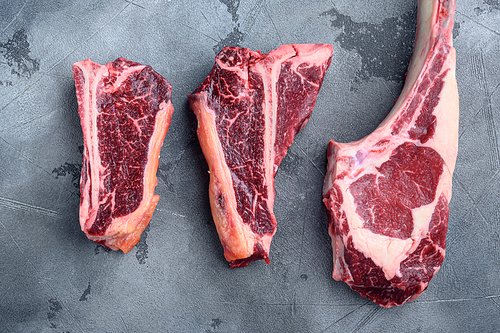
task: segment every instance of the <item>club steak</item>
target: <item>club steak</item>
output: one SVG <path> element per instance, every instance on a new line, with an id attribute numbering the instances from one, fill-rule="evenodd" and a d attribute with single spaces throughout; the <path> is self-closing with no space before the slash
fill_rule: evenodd
<path id="1" fill-rule="evenodd" d="M 154 193 L 157 182 L 156 174 L 158 167 L 160 150 L 171 121 L 171 117 L 174 110 L 171 102 L 171 84 L 150 67 L 120 58 L 104 67 L 87 59 L 73 65 L 73 70 L 84 142 L 83 164 L 80 183 L 80 225 L 88 238 L 113 250 L 130 251 L 139 240 L 141 234 L 150 221 L 159 199 Z"/>
<path id="2" fill-rule="evenodd" d="M 191 107 L 198 119 L 198 137 L 209 168 L 210 175 L 209 196 L 213 218 L 224 250 L 224 254 L 231 267 L 243 267 L 254 261 L 262 259 L 269 263 L 269 252 L 271 240 L 276 231 L 276 221 L 273 213 L 274 197 L 274 177 L 280 164 L 295 136 L 305 125 L 310 117 L 333 52 L 331 44 L 298 44 L 294 45 L 283 45 L 267 54 L 236 47 L 226 47 L 216 56 L 213 70 L 194 93 L 188 96 Z"/>
<path id="3" fill-rule="evenodd" d="M 329 220 L 329 233 L 332 239 L 334 269 L 332 278 L 345 282 L 355 291 L 384 307 L 392 307 L 417 298 L 427 287 L 429 282 L 439 269 L 444 258 L 449 209 L 448 205 L 452 194 L 452 175 L 457 154 L 459 109 L 458 94 L 455 76 L 455 51 L 452 45 L 452 33 L 455 2 L 444 0 L 420 0 L 418 5 L 417 34 L 414 51 L 403 90 L 390 113 L 375 131 L 363 139 L 347 144 L 330 141 L 327 151 L 328 168 L 324 183 L 323 194 Z"/>

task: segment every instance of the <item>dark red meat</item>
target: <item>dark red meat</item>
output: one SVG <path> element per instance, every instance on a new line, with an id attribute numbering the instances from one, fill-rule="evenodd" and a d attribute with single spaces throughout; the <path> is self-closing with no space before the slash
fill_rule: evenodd
<path id="1" fill-rule="evenodd" d="M 150 67 L 120 58 L 104 66 L 85 60 L 74 64 L 73 70 L 84 141 L 84 151 L 80 190 L 80 223 L 82 229 L 90 239 L 111 249 L 127 252 L 139 241 L 141 233 L 148 224 L 160 197 L 153 192 L 157 183 L 156 175 L 160 150 L 171 120 L 173 109 L 171 102 L 171 84 Z"/>
<path id="2" fill-rule="evenodd" d="M 299 44 L 295 45 L 284 45 L 268 54 L 263 54 L 244 48 L 226 47 L 217 56 L 211 73 L 194 93 L 188 96 L 190 104 L 198 119 L 198 137 L 210 169 L 210 200 L 213 217 L 223 246 L 226 259 L 231 262 L 231 267 L 243 267 L 252 261 L 263 259 L 268 262 L 270 243 L 276 231 L 276 221 L 273 213 L 274 195 L 274 176 L 296 133 L 300 131 L 309 119 L 333 52 L 330 44 Z"/>
<path id="3" fill-rule="evenodd" d="M 440 268 L 445 255 L 446 235 L 453 174 L 458 146 L 458 93 L 455 76 L 455 51 L 452 46 L 452 33 L 455 4 L 454 0 L 420 0 L 415 48 L 403 90 L 393 109 L 379 127 L 371 134 L 361 140 L 346 144 L 331 141 L 328 146 L 328 169 L 324 184 L 323 195 L 330 223 L 329 230 L 332 240 L 334 267 L 333 278 L 348 283 L 353 290 L 386 308 L 416 299 L 427 287 L 431 279 Z"/>

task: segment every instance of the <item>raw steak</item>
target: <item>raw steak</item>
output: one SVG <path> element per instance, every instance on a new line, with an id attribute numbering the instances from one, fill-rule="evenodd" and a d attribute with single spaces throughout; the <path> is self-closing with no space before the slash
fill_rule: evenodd
<path id="1" fill-rule="evenodd" d="M 419 0 L 417 34 L 414 51 L 403 90 L 391 112 L 374 132 L 361 140 L 346 144 L 330 141 L 327 151 L 328 167 L 323 190 L 324 201 L 330 222 L 329 233 L 332 239 L 334 269 L 333 278 L 347 283 L 355 291 L 384 307 L 392 307 L 417 298 L 427 287 L 429 282 L 439 269 L 444 258 L 452 177 L 457 154 L 459 109 L 457 86 L 455 76 L 455 51 L 452 45 L 452 33 L 455 2 L 444 0 Z"/>
<path id="2" fill-rule="evenodd" d="M 150 67 L 120 58 L 104 66 L 85 60 L 74 64 L 73 70 L 84 142 L 83 164 L 80 185 L 80 225 L 88 238 L 113 250 L 121 249 L 126 254 L 139 240 L 141 234 L 149 222 L 160 197 L 153 194 L 157 181 L 156 174 L 158 167 L 160 150 L 171 121 L 173 110 L 171 102 L 171 84 Z"/>
<path id="3" fill-rule="evenodd" d="M 254 261 L 262 259 L 269 263 L 269 252 L 271 240 L 276 231 L 276 221 L 273 213 L 274 195 L 274 176 L 296 133 L 303 128 L 310 117 L 333 52 L 330 44 L 300 44 L 296 45 L 283 45 L 268 54 L 263 54 L 244 48 L 226 47 L 216 57 L 212 71 L 196 91 L 188 96 L 190 104 L 198 119 L 198 137 L 210 171 L 209 197 L 214 221 L 227 259 L 232 267 L 243 267 Z"/>

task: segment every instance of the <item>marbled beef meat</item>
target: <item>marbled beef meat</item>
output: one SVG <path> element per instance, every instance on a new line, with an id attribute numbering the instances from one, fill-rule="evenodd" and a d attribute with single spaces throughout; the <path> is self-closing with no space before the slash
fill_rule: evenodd
<path id="1" fill-rule="evenodd" d="M 299 44 L 295 45 L 284 45 L 267 54 L 236 47 L 226 47 L 216 57 L 212 71 L 196 91 L 189 96 L 189 102 L 198 119 L 198 137 L 210 171 L 209 195 L 213 218 L 227 259 L 232 267 L 245 267 L 252 261 L 263 259 L 269 264 L 269 252 L 271 240 L 276 231 L 276 221 L 273 213 L 274 197 L 274 176 L 296 133 L 300 131 L 309 119 L 333 52 L 330 44 Z"/>
<path id="2" fill-rule="evenodd" d="M 104 66 L 85 60 L 74 64 L 73 70 L 84 142 L 83 163 L 80 186 L 80 223 L 82 229 L 90 239 L 111 249 L 127 252 L 139 241 L 141 234 L 150 221 L 159 199 L 154 193 L 157 182 L 156 174 L 158 167 L 160 150 L 171 121 L 173 110 L 171 99 L 171 84 L 150 67 L 121 58 Z"/>
<path id="3" fill-rule="evenodd" d="M 452 34 L 455 5 L 454 0 L 419 0 L 417 32 L 414 53 L 410 63 L 403 91 L 389 114 L 373 133 L 358 141 L 346 144 L 331 141 L 327 148 L 328 168 L 324 183 L 323 196 L 329 218 L 329 233 L 332 239 L 334 269 L 332 278 L 348 283 L 353 290 L 386 308 L 416 299 L 427 287 L 432 277 L 437 273 L 444 259 L 449 209 L 448 205 L 452 194 L 452 176 L 457 155 L 459 110 L 458 92 L 455 76 L 455 51 L 452 45 Z"/>

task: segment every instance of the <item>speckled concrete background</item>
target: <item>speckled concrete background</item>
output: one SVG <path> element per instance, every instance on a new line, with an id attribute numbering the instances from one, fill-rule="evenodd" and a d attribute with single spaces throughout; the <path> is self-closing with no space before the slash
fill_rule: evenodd
<path id="1" fill-rule="evenodd" d="M 416 0 L 301 0 L 155 0 L 25 1 L 3 0 L 0 9 L 0 332 L 477 332 L 500 331 L 500 149 L 499 145 L 500 103 L 500 4 L 498 0 L 458 0 L 454 33 L 461 108 L 460 145 L 450 212 L 447 254 L 442 268 L 419 299 L 397 308 L 384 309 L 358 296 L 342 283 L 332 280 L 332 256 L 321 192 L 326 165 L 326 145 L 331 138 L 344 142 L 362 138 L 371 132 L 387 114 L 400 91 L 413 46 L 416 17 Z M 331 42 L 335 52 L 310 122 L 296 138 L 277 174 L 275 211 L 279 227 L 271 247 L 271 265 L 260 261 L 242 269 L 228 269 L 209 210 L 207 167 L 195 134 L 196 122 L 185 96 L 196 88 L 212 68 L 215 54 L 225 45 L 237 45 L 268 52 L 284 43 Z M 156 193 L 162 198 L 139 244 L 130 253 L 110 252 L 86 239 L 78 224 L 79 182 L 83 143 L 71 70 L 73 63 L 88 58 L 103 64 L 121 56 L 151 66 L 173 84 L 174 119 L 162 148 Z"/>

